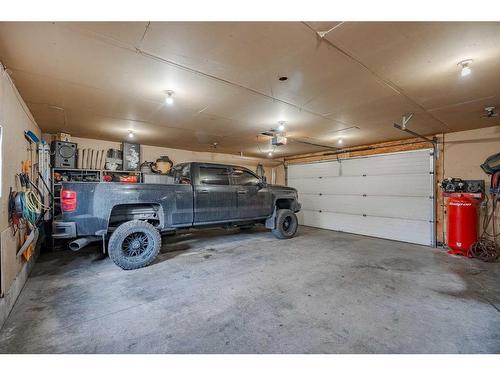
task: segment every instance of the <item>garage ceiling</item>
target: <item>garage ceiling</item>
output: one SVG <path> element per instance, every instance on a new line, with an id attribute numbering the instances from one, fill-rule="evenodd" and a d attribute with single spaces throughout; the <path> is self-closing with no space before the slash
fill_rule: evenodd
<path id="1" fill-rule="evenodd" d="M 7 67 L 20 92 L 41 128 L 47 132 L 66 131 L 75 136 L 118 141 L 124 140 L 132 128 L 139 143 L 200 151 L 213 151 L 211 143 L 218 142 L 217 152 L 264 156 L 271 148 L 269 138 L 257 134 L 277 126 L 279 120 L 286 121 L 287 136 L 296 141 L 275 149 L 274 157 L 324 150 L 298 141 L 335 146 L 340 136 L 348 146 L 405 138 L 405 134 L 392 127 L 406 111 L 416 113 L 409 128 L 424 134 L 472 129 L 500 124 L 500 117 L 481 118 L 484 106 L 500 106 L 500 23 L 394 22 L 262 22 L 256 23 L 196 22 L 38 23 L 0 23 L 0 59 Z M 457 63 L 465 59 L 473 59 L 471 76 L 461 77 Z M 175 90 L 173 106 L 165 105 L 165 90 Z M 279 81 L 279 76 L 287 76 L 289 80 Z"/>

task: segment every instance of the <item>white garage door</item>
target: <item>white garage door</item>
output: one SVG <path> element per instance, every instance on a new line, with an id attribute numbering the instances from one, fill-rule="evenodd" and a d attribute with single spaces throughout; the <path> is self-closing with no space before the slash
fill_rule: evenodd
<path id="1" fill-rule="evenodd" d="M 302 204 L 302 210 L 299 214 L 299 223 L 309 226 L 433 246 L 434 242 L 433 207 L 433 163 L 432 150 L 419 150 L 343 160 L 293 165 L 288 166 L 287 184 L 297 189 L 299 194 L 299 200 Z"/>

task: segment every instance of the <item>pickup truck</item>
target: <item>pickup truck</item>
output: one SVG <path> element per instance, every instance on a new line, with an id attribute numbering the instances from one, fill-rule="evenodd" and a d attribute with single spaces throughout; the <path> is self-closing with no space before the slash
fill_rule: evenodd
<path id="1" fill-rule="evenodd" d="M 106 182 L 63 182 L 60 196 L 62 214 L 53 220 L 53 238 L 75 239 L 68 246 L 73 250 L 79 250 L 90 242 L 109 239 L 107 252 L 114 263 L 123 269 L 135 269 L 149 265 L 159 253 L 162 239 L 161 234 L 174 233 L 178 229 L 224 226 L 246 228 L 259 224 L 263 224 L 272 231 L 275 236 L 281 239 L 287 239 L 294 236 L 298 227 L 296 214 L 301 208 L 295 188 L 267 184 L 264 178 L 260 178 L 247 168 L 219 164 L 190 162 L 176 165 L 170 172 L 172 184 L 137 184 Z"/>

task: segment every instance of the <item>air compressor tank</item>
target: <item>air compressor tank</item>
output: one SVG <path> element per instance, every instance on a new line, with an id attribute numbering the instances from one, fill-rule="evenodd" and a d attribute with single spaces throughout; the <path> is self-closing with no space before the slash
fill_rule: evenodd
<path id="1" fill-rule="evenodd" d="M 471 245 L 478 240 L 478 210 L 479 200 L 472 198 L 466 194 L 454 193 L 449 196 L 447 207 L 448 218 L 447 225 L 449 253 L 458 255 L 469 256 L 469 250 Z"/>

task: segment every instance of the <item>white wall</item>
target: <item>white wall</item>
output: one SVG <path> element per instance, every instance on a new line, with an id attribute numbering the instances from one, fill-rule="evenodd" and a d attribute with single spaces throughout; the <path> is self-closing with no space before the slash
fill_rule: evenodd
<path id="1" fill-rule="evenodd" d="M 487 157 L 493 154 L 500 152 L 500 126 L 479 129 L 445 134 L 444 138 L 445 142 L 444 151 L 444 177 L 460 177 L 464 179 L 484 179 L 489 187 L 489 178 L 480 167 Z"/>
<path id="2" fill-rule="evenodd" d="M 500 125 L 491 127 L 445 134 L 444 137 L 443 165 L 444 163 L 443 178 L 456 177 L 464 179 L 469 179 L 484 180 L 487 191 L 490 186 L 490 176 L 486 175 L 480 167 L 487 157 L 500 152 Z M 484 206 L 481 211 L 481 218 L 485 215 L 485 211 Z M 446 220 L 443 220 L 444 224 L 443 229 L 446 233 Z M 492 232 L 491 222 L 488 231 Z M 496 216 L 497 223 L 500 217 Z M 482 225 L 480 229 L 482 232 Z"/>
<path id="3" fill-rule="evenodd" d="M 27 149 L 28 143 L 24 137 L 24 130 L 31 130 L 40 137 L 41 132 L 5 70 L 0 65 L 0 124 L 2 131 L 1 190 L 0 205 L 1 209 L 0 226 L 0 272 L 2 297 L 0 297 L 0 327 L 23 286 L 29 271 L 28 263 L 16 258 L 16 254 L 19 247 L 18 238 L 12 235 L 8 220 L 8 206 L 9 188 L 17 189 L 15 175 L 21 171 L 21 162 L 30 158 L 30 153 Z M 36 151 L 34 151 L 32 163 L 37 160 Z"/>

